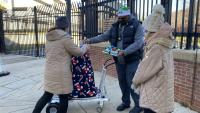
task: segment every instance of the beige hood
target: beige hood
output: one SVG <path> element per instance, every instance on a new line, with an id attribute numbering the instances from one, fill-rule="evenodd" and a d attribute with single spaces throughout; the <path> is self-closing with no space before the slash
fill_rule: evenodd
<path id="1" fill-rule="evenodd" d="M 153 45 L 158 44 L 164 46 L 164 47 L 172 49 L 174 44 L 174 39 L 167 37 L 160 37 L 158 38 L 153 39 L 150 41 L 149 42 L 147 45 L 147 48 L 150 49 Z"/>
<path id="2" fill-rule="evenodd" d="M 46 36 L 47 40 L 50 41 L 54 41 L 62 39 L 68 37 L 70 37 L 70 35 L 66 32 L 62 30 L 60 30 L 56 29 L 58 30 L 53 30 L 47 33 Z"/>

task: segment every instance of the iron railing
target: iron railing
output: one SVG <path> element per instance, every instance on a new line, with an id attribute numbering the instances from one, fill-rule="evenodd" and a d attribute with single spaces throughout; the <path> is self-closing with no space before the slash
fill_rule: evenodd
<path id="1" fill-rule="evenodd" d="M 45 48 L 46 39 L 45 35 L 48 30 L 52 27 L 54 26 L 56 17 L 59 16 L 63 16 L 67 13 L 65 12 L 66 8 L 66 5 L 64 4 L 57 4 L 50 6 L 51 5 L 46 5 L 28 8 L 16 8 L 13 16 L 11 13 L 5 13 L 3 18 L 4 22 L 4 28 L 7 52 L 9 53 L 36 56 L 45 56 L 44 48 Z"/>
<path id="2" fill-rule="evenodd" d="M 200 42 L 199 38 L 200 36 L 200 21 L 199 14 L 200 0 L 185 0 L 181 1 L 177 0 L 129 0 L 128 1 L 124 0 L 83 0 L 81 3 L 73 3 L 71 6 L 71 34 L 74 39 L 75 43 L 78 44 L 80 39 L 86 38 L 90 38 L 94 36 L 98 35 L 104 32 L 104 23 L 106 19 L 111 18 L 116 16 L 117 11 L 121 5 L 128 5 L 131 9 L 132 13 L 142 22 L 152 11 L 153 6 L 156 4 L 162 4 L 166 7 L 166 12 L 165 16 L 167 21 L 174 27 L 174 35 L 176 39 L 176 43 L 173 48 L 188 49 L 194 49 L 199 48 Z M 45 40 L 45 35 L 48 30 L 49 29 L 54 26 L 56 17 L 66 15 L 66 9 L 67 9 L 65 4 L 55 4 L 53 5 L 45 5 L 34 7 L 26 8 L 28 7 L 17 8 L 13 9 L 16 11 L 14 13 L 7 11 L 9 13 L 4 13 L 3 21 L 4 23 L 4 30 L 6 46 L 8 53 L 20 54 L 36 56 L 46 56 L 44 51 L 46 39 Z"/>

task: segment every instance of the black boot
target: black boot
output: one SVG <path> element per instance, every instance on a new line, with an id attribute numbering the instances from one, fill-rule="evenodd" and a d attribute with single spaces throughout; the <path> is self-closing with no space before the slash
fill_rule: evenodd
<path id="1" fill-rule="evenodd" d="M 0 72 L 0 77 L 6 76 L 10 74 L 10 72 L 8 72 L 2 71 L 4 72 Z"/>
<path id="2" fill-rule="evenodd" d="M 128 108 L 130 108 L 130 105 L 126 105 L 122 103 L 123 104 L 121 104 L 117 107 L 117 111 L 122 111 Z"/>
<path id="3" fill-rule="evenodd" d="M 141 107 L 139 105 L 139 96 L 136 92 L 135 94 L 135 91 L 131 89 L 131 95 L 135 104 L 134 108 L 131 109 L 129 113 L 139 113 L 143 111 Z"/>
<path id="4" fill-rule="evenodd" d="M 143 111 L 142 108 L 136 106 L 132 109 L 131 109 L 129 113 L 141 113 Z"/>

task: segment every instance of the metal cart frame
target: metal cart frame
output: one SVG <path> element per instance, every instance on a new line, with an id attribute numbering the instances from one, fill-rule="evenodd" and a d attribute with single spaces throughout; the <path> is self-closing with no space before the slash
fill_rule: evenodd
<path id="1" fill-rule="evenodd" d="M 109 101 L 109 99 L 107 93 L 105 82 L 106 78 L 106 74 L 107 68 L 115 63 L 115 62 L 108 63 L 113 59 L 107 59 L 103 65 L 103 67 L 101 73 L 101 77 L 99 85 L 99 87 L 97 87 L 97 95 L 95 97 L 83 98 L 73 98 L 68 101 L 71 102 L 69 101 L 74 102 L 98 102 L 98 105 L 96 109 L 97 112 L 100 113 L 103 111 L 104 103 L 104 102 Z M 54 95 L 51 101 L 48 105 L 46 109 L 46 113 L 57 113 L 58 109 L 59 101 L 59 97 L 56 95 Z"/>

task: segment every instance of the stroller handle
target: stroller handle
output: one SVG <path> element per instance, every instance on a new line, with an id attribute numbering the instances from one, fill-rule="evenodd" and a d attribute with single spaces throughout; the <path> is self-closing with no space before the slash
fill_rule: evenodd
<path id="1" fill-rule="evenodd" d="M 110 58 L 106 60 L 103 65 L 105 69 L 114 64 L 115 64 L 115 62 L 107 63 L 113 59 Z"/>

